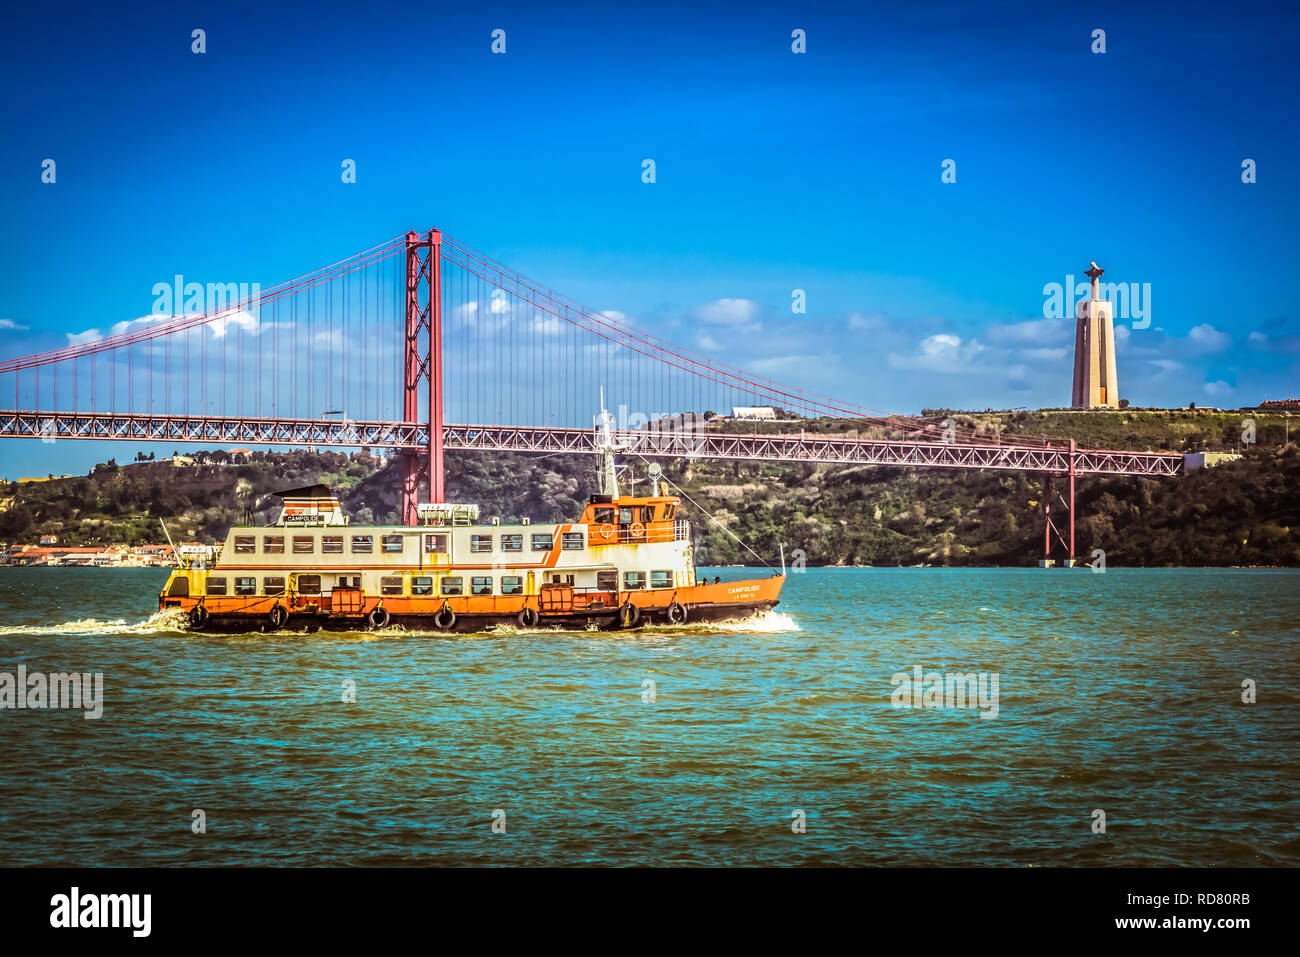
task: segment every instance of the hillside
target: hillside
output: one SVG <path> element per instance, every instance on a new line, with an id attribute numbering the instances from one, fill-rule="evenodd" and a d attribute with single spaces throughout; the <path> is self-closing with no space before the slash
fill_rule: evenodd
<path id="1" fill-rule="evenodd" d="M 665 475 L 756 552 L 774 561 L 782 544 L 789 560 L 799 548 L 808 564 L 866 564 L 1031 565 L 1042 549 L 1041 483 L 1022 474 L 838 466 L 676 461 L 664 465 Z M 9 486 L 0 500 L 0 542 L 33 542 L 40 534 L 57 534 L 64 545 L 159 542 L 158 517 L 165 519 L 174 539 L 214 541 L 249 514 L 260 523 L 278 514 L 277 490 L 321 482 L 336 488 L 354 524 L 394 521 L 397 501 L 397 462 L 360 454 L 296 451 L 255 453 L 246 464 L 228 464 L 219 452 L 206 464 L 178 467 L 166 462 L 98 466 L 88 476 Z M 1257 444 L 1242 459 L 1173 479 L 1081 479 L 1078 484 L 1077 548 L 1081 558 L 1102 547 L 1110 565 L 1300 565 L 1300 452 L 1294 444 L 1282 449 L 1283 420 L 1276 416 L 1256 416 Z M 1123 412 L 927 413 L 927 423 L 950 417 L 984 435 L 1076 435 L 1084 445 L 1178 450 L 1235 448 L 1245 413 L 1136 410 Z M 573 520 L 595 484 L 594 458 L 456 452 L 447 456 L 448 499 L 480 503 L 483 515 L 550 521 Z M 692 504 L 699 563 L 728 564 L 755 559 Z M 816 421 L 803 424 L 807 431 L 871 432 L 866 423 Z M 716 423 L 712 429 L 771 429 L 751 423 Z M 629 462 L 644 491 L 645 462 Z"/>

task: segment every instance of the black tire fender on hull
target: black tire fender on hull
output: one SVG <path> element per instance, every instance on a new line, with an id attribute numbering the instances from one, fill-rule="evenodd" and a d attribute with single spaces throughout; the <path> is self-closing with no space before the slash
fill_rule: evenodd
<path id="1" fill-rule="evenodd" d="M 640 608 L 629 601 L 624 603 L 620 608 L 616 619 L 620 628 L 635 628 L 641 620 L 642 616 Z"/>

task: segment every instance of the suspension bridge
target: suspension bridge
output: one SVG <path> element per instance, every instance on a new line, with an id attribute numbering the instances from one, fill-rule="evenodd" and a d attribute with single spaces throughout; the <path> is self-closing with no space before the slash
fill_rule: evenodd
<path id="1" fill-rule="evenodd" d="M 645 410 L 615 430 L 615 439 L 626 452 L 648 458 L 688 458 L 1023 471 L 1044 477 L 1045 557 L 1073 557 L 1075 478 L 1082 475 L 1174 476 L 1184 469 L 1180 454 L 1078 448 L 1075 442 L 1019 436 L 1009 443 L 978 438 L 971 430 L 914 422 L 754 375 L 673 344 L 610 311 L 594 312 L 434 229 L 408 233 L 296 279 L 205 308 L 121 322 L 106 333 L 75 336 L 62 348 L 0 361 L 0 397 L 13 379 L 13 408 L 0 411 L 0 438 L 76 439 L 390 448 L 402 457 L 402 520 L 414 524 L 418 500 L 444 501 L 444 452 L 459 449 L 529 453 L 583 453 L 597 450 L 592 418 L 601 389 L 625 408 Z M 806 418 L 853 419 L 867 427 L 874 437 L 727 432 L 704 427 L 704 411 L 767 404 Z"/>

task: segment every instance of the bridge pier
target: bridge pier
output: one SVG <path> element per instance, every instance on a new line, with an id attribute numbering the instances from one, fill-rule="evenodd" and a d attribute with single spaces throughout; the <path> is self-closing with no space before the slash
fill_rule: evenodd
<path id="1" fill-rule="evenodd" d="M 1070 443 L 1069 468 L 1066 473 L 1045 473 L 1043 480 L 1044 543 L 1044 553 L 1038 567 L 1055 567 L 1058 555 L 1062 567 L 1073 567 L 1075 559 L 1074 521 L 1076 482 L 1076 442 L 1072 439 Z M 1067 477 L 1065 493 L 1057 487 L 1056 478 Z M 1060 517 L 1057 521 L 1053 519 L 1054 504 Z"/>

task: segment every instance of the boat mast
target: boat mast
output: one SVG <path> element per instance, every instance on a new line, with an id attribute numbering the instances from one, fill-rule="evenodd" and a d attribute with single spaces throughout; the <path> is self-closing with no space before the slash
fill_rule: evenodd
<path id="1" fill-rule="evenodd" d="M 616 445 L 613 433 L 614 416 L 605 409 L 603 387 L 600 391 L 601 412 L 597 417 L 595 441 L 596 449 L 602 454 L 601 483 L 601 494 L 617 498 L 619 494 L 616 475 L 615 452 L 620 446 Z"/>

